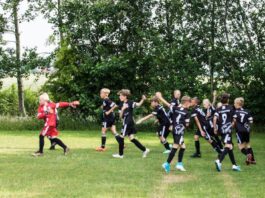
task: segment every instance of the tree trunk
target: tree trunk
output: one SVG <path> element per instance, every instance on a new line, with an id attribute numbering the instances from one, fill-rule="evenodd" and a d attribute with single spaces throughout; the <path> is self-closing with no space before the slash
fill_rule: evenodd
<path id="1" fill-rule="evenodd" d="M 64 39 L 63 34 L 63 29 L 62 31 L 63 26 L 62 28 L 63 25 L 61 11 L 61 0 L 57 0 L 57 4 L 58 16 L 58 27 L 60 42 L 60 48 L 62 45 L 62 43 Z"/>
<path id="2" fill-rule="evenodd" d="M 26 116 L 26 113 L 24 104 L 24 100 L 23 83 L 21 71 L 20 53 L 20 37 L 18 19 L 18 8 L 17 10 L 18 5 L 18 1 L 15 1 L 13 7 L 13 13 L 15 30 L 16 48 L 16 55 L 17 73 L 17 81 L 19 106 L 18 105 L 19 114 L 22 116 Z"/>

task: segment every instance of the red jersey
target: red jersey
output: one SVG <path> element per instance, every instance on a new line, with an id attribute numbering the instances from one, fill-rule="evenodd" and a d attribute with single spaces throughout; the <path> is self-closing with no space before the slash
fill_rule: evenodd
<path id="1" fill-rule="evenodd" d="M 60 108 L 69 107 L 70 103 L 66 102 L 59 102 L 57 103 L 49 102 L 45 105 L 40 105 L 38 108 L 38 113 L 37 118 L 39 119 L 43 119 L 45 122 L 45 126 L 47 126 L 56 127 L 57 123 L 58 116 L 57 113 L 57 109 Z"/>

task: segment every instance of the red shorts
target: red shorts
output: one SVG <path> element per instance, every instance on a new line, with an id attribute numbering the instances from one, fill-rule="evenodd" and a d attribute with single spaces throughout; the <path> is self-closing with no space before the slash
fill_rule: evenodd
<path id="1" fill-rule="evenodd" d="M 45 126 L 40 133 L 40 135 L 49 137 L 54 138 L 58 136 L 59 134 L 59 132 L 56 127 L 50 126 Z"/>

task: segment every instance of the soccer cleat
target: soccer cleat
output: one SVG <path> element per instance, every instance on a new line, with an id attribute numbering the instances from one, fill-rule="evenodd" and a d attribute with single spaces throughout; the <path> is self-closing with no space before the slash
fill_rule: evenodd
<path id="1" fill-rule="evenodd" d="M 234 165 L 232 166 L 232 170 L 237 171 L 241 171 L 240 166 Z"/>
<path id="2" fill-rule="evenodd" d="M 164 154 L 168 154 L 172 151 L 170 150 L 166 150 L 162 153 Z"/>
<path id="3" fill-rule="evenodd" d="M 221 165 L 220 160 L 216 160 L 215 162 L 216 168 L 218 172 L 221 172 L 221 168 L 222 164 Z"/>
<path id="4" fill-rule="evenodd" d="M 115 154 L 111 155 L 115 158 L 118 158 L 123 159 L 123 155 Z"/>
<path id="5" fill-rule="evenodd" d="M 189 157 L 196 158 L 201 158 L 201 154 L 199 153 L 195 153 Z"/>
<path id="6" fill-rule="evenodd" d="M 67 155 L 70 151 L 70 150 L 67 146 L 65 150 L 64 148 L 64 155 Z"/>
<path id="7" fill-rule="evenodd" d="M 176 169 L 181 171 L 184 172 L 187 170 L 185 169 L 182 162 L 178 162 L 176 165 Z"/>
<path id="8" fill-rule="evenodd" d="M 162 168 L 164 168 L 165 172 L 168 173 L 170 172 L 170 164 L 168 162 L 164 162 L 166 163 L 162 164 Z"/>
<path id="9" fill-rule="evenodd" d="M 147 156 L 147 155 L 150 151 L 150 149 L 146 148 L 147 149 L 143 152 L 143 156 L 141 157 L 146 158 Z"/>
<path id="10" fill-rule="evenodd" d="M 102 152 L 106 151 L 106 147 L 102 148 L 104 147 L 98 147 L 97 146 L 96 151 L 101 152 Z"/>
<path id="11" fill-rule="evenodd" d="M 32 156 L 36 157 L 40 157 L 43 156 L 43 153 L 42 153 L 38 151 L 36 153 L 35 151 L 32 155 Z"/>

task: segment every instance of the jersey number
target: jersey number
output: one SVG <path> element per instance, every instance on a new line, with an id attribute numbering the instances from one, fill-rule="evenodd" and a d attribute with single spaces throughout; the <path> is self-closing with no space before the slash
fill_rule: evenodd
<path id="1" fill-rule="evenodd" d="M 227 116 L 227 114 L 222 114 L 222 120 L 223 122 L 222 123 L 223 125 L 226 124 Z"/>
<path id="2" fill-rule="evenodd" d="M 177 121 L 178 125 L 181 117 L 181 114 L 179 114 L 176 119 L 176 123 Z"/>
<path id="3" fill-rule="evenodd" d="M 241 122 L 243 123 L 245 115 L 246 114 L 240 114 L 241 118 Z"/>

